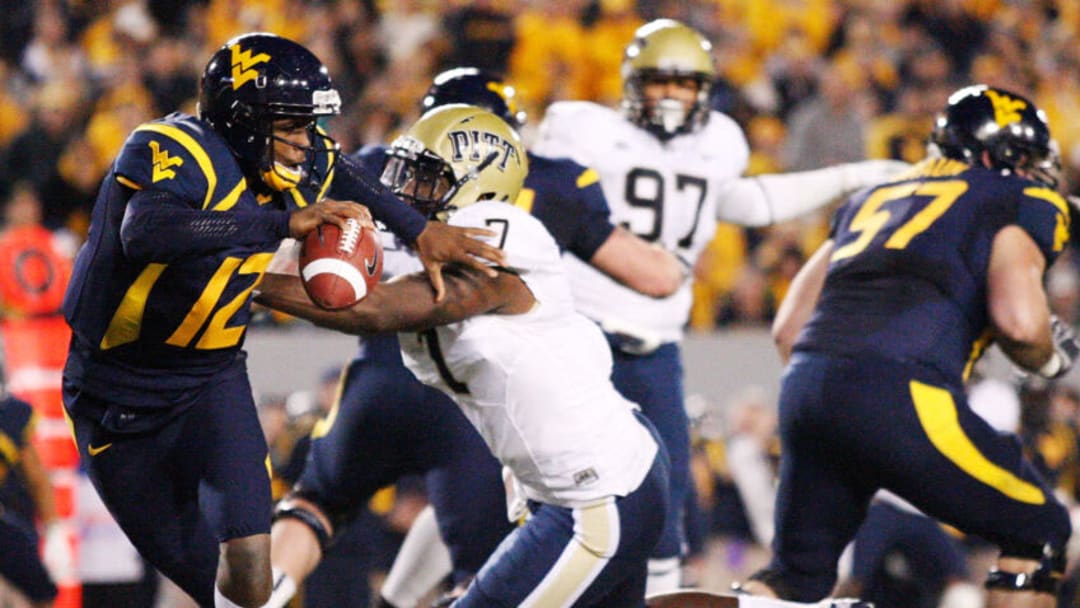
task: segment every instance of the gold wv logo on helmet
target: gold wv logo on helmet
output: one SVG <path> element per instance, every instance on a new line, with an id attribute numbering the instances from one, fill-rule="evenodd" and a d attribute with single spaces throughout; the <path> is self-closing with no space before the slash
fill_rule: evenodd
<path id="1" fill-rule="evenodd" d="M 235 44 L 230 47 L 231 54 L 232 86 L 234 90 L 238 89 L 246 83 L 257 79 L 259 75 L 258 71 L 253 68 L 257 65 L 271 61 L 271 56 L 263 52 L 253 56 L 250 50 L 242 50 L 239 44 Z"/>
<path id="2" fill-rule="evenodd" d="M 1027 103 L 1023 100 L 1013 98 L 992 89 L 988 89 L 985 93 L 990 100 L 994 110 L 995 120 L 998 125 L 1003 127 L 1021 120 L 1021 111 L 1027 107 Z"/>

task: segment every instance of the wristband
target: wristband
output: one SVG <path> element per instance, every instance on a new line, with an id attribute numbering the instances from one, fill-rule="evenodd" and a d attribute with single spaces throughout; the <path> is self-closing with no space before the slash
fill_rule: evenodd
<path id="1" fill-rule="evenodd" d="M 1055 350 L 1052 354 L 1051 358 L 1036 372 L 1041 376 L 1045 378 L 1051 379 L 1057 376 L 1062 370 L 1064 363 L 1063 359 L 1059 353 Z"/>

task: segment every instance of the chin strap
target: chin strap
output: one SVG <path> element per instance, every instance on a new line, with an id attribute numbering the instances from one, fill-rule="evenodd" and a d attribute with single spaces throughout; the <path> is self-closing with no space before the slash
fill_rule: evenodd
<path id="1" fill-rule="evenodd" d="M 260 176 L 263 182 L 275 191 L 284 191 L 295 188 L 300 184 L 305 175 L 303 170 L 291 168 L 281 163 L 275 162 L 271 168 L 262 172 Z"/>

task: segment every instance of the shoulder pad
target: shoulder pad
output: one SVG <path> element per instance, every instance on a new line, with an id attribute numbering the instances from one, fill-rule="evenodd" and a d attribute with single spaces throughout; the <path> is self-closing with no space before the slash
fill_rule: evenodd
<path id="1" fill-rule="evenodd" d="M 511 268 L 527 269 L 535 265 L 534 260 L 550 258 L 557 261 L 560 257 L 560 251 L 554 239 L 539 220 L 515 206 L 504 202 L 490 201 L 481 201 L 457 211 L 452 214 L 449 221 L 451 225 L 467 227 L 479 227 L 492 231 L 496 235 L 489 237 L 480 237 L 488 243 L 501 249 L 506 253 L 508 264 Z"/>
<path id="2" fill-rule="evenodd" d="M 213 202 L 225 196 L 236 188 L 243 176 L 238 164 L 223 139 L 202 122 L 186 115 L 174 114 L 162 119 L 146 123 L 135 129 L 124 144 L 113 169 L 117 180 L 134 189 L 161 189 L 177 195 L 201 208 L 210 208 Z"/>
<path id="3" fill-rule="evenodd" d="M 529 172 L 526 177 L 525 186 L 539 190 L 554 190 L 561 193 L 569 193 L 589 186 L 599 182 L 599 176 L 597 172 L 569 158 L 541 156 L 529 153 Z"/>
<path id="4" fill-rule="evenodd" d="M 538 153 L 552 157 L 571 156 L 576 148 L 587 143 L 591 137 L 603 137 L 622 125 L 630 126 L 619 113 L 612 109 L 592 102 L 576 101 L 563 101 L 552 104 L 548 109 L 539 127 L 539 138 L 534 148 Z"/>
<path id="5" fill-rule="evenodd" d="M 1071 218 L 1069 206 L 1063 197 L 1052 189 L 1039 185 L 1034 182 L 1028 182 L 1022 189 L 1017 214 L 1017 224 L 1025 230 L 1035 241 L 1046 258 L 1048 267 L 1062 252 L 1069 241 Z"/>

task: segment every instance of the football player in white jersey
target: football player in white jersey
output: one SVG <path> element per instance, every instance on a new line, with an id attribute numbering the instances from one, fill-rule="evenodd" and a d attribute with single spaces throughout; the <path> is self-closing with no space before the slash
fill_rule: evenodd
<path id="1" fill-rule="evenodd" d="M 296 276 L 268 273 L 260 287 L 259 302 L 327 327 L 353 333 L 399 331 L 406 364 L 421 381 L 442 390 L 455 400 L 511 476 L 509 482 L 521 499 L 511 503 L 511 516 L 528 518 L 502 544 L 454 606 L 644 606 L 647 560 L 659 538 L 667 512 L 668 460 L 653 427 L 634 404 L 618 393 L 610 381 L 611 353 L 595 323 L 576 312 L 557 244 L 540 222 L 513 204 L 527 172 L 527 158 L 517 133 L 495 114 L 472 106 L 447 105 L 427 113 L 392 146 L 383 178 L 393 191 L 423 212 L 458 226 L 483 226 L 498 232 L 492 243 L 503 249 L 508 263 L 493 278 L 464 266 L 445 270 L 446 297 L 437 303 L 431 286 L 421 270 L 410 251 L 386 249 L 385 268 L 399 278 L 380 285 L 354 307 L 331 313 L 312 304 Z"/>
<path id="2" fill-rule="evenodd" d="M 690 268 L 714 233 L 717 219 L 747 226 L 762 226 L 794 217 L 821 206 L 850 191 L 876 183 L 908 166 L 891 161 L 867 161 L 806 172 L 741 178 L 750 154 L 744 134 L 732 118 L 708 108 L 709 91 L 715 72 L 710 43 L 694 29 L 671 19 L 658 19 L 639 28 L 626 50 L 623 64 L 624 96 L 621 110 L 581 101 L 558 102 L 548 107 L 534 151 L 545 156 L 566 156 L 598 171 L 614 222 L 672 251 Z M 628 289 L 579 259 L 565 256 L 577 309 L 603 327 L 614 354 L 614 384 L 625 396 L 640 404 L 665 441 L 671 458 L 671 505 L 683 505 L 689 482 L 689 429 L 683 401 L 682 366 L 679 348 L 692 300 L 690 277 L 673 296 L 652 299 Z M 668 591 L 679 586 L 682 533 L 680 509 L 671 509 L 663 537 L 650 564 L 649 592 Z"/>

